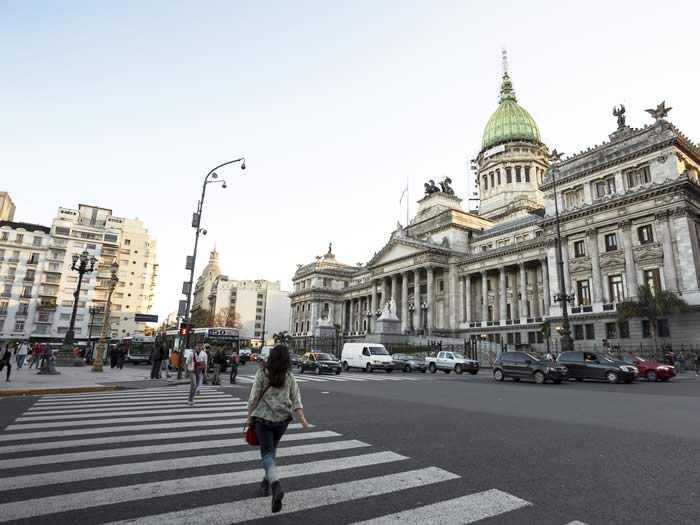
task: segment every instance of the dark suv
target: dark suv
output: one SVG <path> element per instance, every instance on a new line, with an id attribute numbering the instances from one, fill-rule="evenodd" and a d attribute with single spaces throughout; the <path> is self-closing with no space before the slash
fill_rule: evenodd
<path id="1" fill-rule="evenodd" d="M 563 352 L 558 356 L 558 362 L 567 367 L 569 371 L 569 376 L 579 381 L 586 379 L 599 380 L 604 380 L 610 383 L 617 383 L 621 381 L 625 383 L 630 383 L 634 381 L 638 374 L 638 370 L 634 365 L 629 365 L 601 354 L 593 352 L 577 351 Z"/>
<path id="2" fill-rule="evenodd" d="M 494 379 L 497 381 L 503 381 L 506 377 L 511 378 L 515 381 L 522 379 L 531 379 L 539 384 L 544 384 L 548 379 L 558 384 L 568 379 L 568 372 L 566 367 L 553 361 L 546 360 L 539 356 L 530 353 L 522 352 L 502 352 L 497 358 L 493 366 Z"/>

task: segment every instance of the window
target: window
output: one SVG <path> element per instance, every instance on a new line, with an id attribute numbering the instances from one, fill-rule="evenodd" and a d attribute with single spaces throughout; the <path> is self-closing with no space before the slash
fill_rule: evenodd
<path id="1" fill-rule="evenodd" d="M 114 234 L 105 234 L 104 236 L 104 240 L 107 242 L 117 242 L 118 236 Z"/>
<path id="2" fill-rule="evenodd" d="M 593 324 L 586 324 L 585 327 L 585 336 L 587 340 L 594 340 L 595 338 L 595 325 Z"/>
<path id="3" fill-rule="evenodd" d="M 484 190 L 488 190 L 488 178 L 486 174 L 485 176 L 484 174 L 483 179 Z"/>
<path id="4" fill-rule="evenodd" d="M 493 306 L 491 305 L 489 305 L 487 311 L 487 321 L 493 321 Z"/>
<path id="5" fill-rule="evenodd" d="M 583 240 L 579 240 L 574 242 L 574 254 L 576 258 L 583 257 L 586 255 L 585 250 L 585 244 Z"/>
<path id="6" fill-rule="evenodd" d="M 494 177 L 494 173 L 492 172 L 489 174 L 490 178 L 490 183 L 491 187 L 495 186 L 494 181 L 495 183 Z"/>
<path id="7" fill-rule="evenodd" d="M 521 168 L 520 166 L 516 166 L 515 169 L 515 173 L 516 183 L 520 183 L 521 181 Z"/>
<path id="8" fill-rule="evenodd" d="M 125 246 L 129 246 L 131 244 L 131 240 L 129 239 L 124 239 L 124 244 Z"/>
<path id="9" fill-rule="evenodd" d="M 492 283 L 491 279 L 487 279 L 487 291 L 492 291 Z"/>
<path id="10" fill-rule="evenodd" d="M 535 344 L 536 342 L 536 336 L 535 332 L 528 332 L 528 343 L 531 344 Z"/>
<path id="11" fill-rule="evenodd" d="M 605 251 L 607 252 L 616 251 L 618 248 L 617 241 L 617 237 L 616 233 L 611 233 L 604 236 L 605 246 Z"/>
<path id="12" fill-rule="evenodd" d="M 20 303 L 19 306 L 17 314 L 20 315 L 27 315 L 28 313 L 29 304 L 27 303 Z"/>
<path id="13" fill-rule="evenodd" d="M 22 288 L 22 292 L 21 297 L 27 298 L 31 297 L 31 293 L 32 287 L 30 286 L 25 286 Z"/>
<path id="14" fill-rule="evenodd" d="M 512 168 L 508 167 L 506 169 L 506 182 L 508 183 L 512 183 Z"/>
<path id="15" fill-rule="evenodd" d="M 651 181 L 650 171 L 648 166 L 645 165 L 628 170 L 624 174 L 629 188 L 633 188 L 633 187 L 648 183 Z"/>
<path id="16" fill-rule="evenodd" d="M 1 236 L 0 237 L 0 241 L 7 241 L 9 237 L 9 233 L 7 232 L 2 232 Z"/>
<path id="17" fill-rule="evenodd" d="M 583 188 L 579 187 L 574 189 L 564 192 L 564 207 L 571 208 L 583 204 L 584 199 Z"/>
<path id="18" fill-rule="evenodd" d="M 574 325 L 574 339 L 577 340 L 583 340 L 584 338 L 584 326 L 582 325 Z"/>
<path id="19" fill-rule="evenodd" d="M 260 320 L 262 319 L 262 315 L 256 315 L 256 320 Z"/>
<path id="20" fill-rule="evenodd" d="M 638 228 L 638 235 L 640 244 L 645 244 L 650 243 L 654 241 L 653 234 L 652 225 L 646 225 Z"/>
<path id="21" fill-rule="evenodd" d="M 657 333 L 658 337 L 670 337 L 670 330 L 669 323 L 668 319 L 658 319 L 657 322 Z"/>
<path id="22" fill-rule="evenodd" d="M 626 339 L 630 338 L 629 325 L 628 321 L 626 321 L 618 323 L 619 333 L 619 337 L 622 339 Z"/>
<path id="23" fill-rule="evenodd" d="M 498 185 L 501 185 L 501 176 L 500 169 L 496 169 L 495 174 L 496 172 L 497 181 Z"/>
<path id="24" fill-rule="evenodd" d="M 17 244 L 22 244 L 23 242 L 24 235 L 19 233 L 16 235 L 15 242 Z"/>
<path id="25" fill-rule="evenodd" d="M 651 333 L 650 322 L 647 320 L 642 320 L 641 324 L 642 332 L 642 337 L 645 338 L 649 338 L 651 337 Z"/>
<path id="26" fill-rule="evenodd" d="M 587 280 L 577 281 L 578 301 L 579 306 L 591 305 L 589 281 Z"/>
<path id="27" fill-rule="evenodd" d="M 593 185 L 594 193 L 596 198 L 599 199 L 615 193 L 615 181 L 613 176 L 594 182 Z"/>
<path id="28" fill-rule="evenodd" d="M 609 293 L 610 301 L 614 303 L 622 302 L 625 299 L 623 286 L 622 275 L 611 275 L 608 277 L 609 287 Z"/>
<path id="29" fill-rule="evenodd" d="M 442 280 L 438 280 L 438 292 L 444 292 L 444 281 L 441 279 Z"/>
<path id="30" fill-rule="evenodd" d="M 614 323 L 606 323 L 606 335 L 607 339 L 616 339 L 617 337 L 617 324 L 613 322 Z"/>
<path id="31" fill-rule="evenodd" d="M 15 327 L 14 331 L 17 332 L 23 332 L 24 330 L 25 324 L 24 320 L 17 320 L 15 323 Z"/>
<path id="32" fill-rule="evenodd" d="M 644 282 L 645 286 L 653 292 L 661 290 L 660 277 L 660 273 L 658 268 L 654 269 L 643 270 Z"/>
<path id="33" fill-rule="evenodd" d="M 35 237 L 34 236 L 32 245 L 35 247 L 40 247 L 42 244 L 42 238 L 40 237 Z"/>
<path id="34" fill-rule="evenodd" d="M 524 174 L 525 182 L 528 183 L 530 182 L 530 168 L 531 167 L 528 166 L 524 167 Z"/>

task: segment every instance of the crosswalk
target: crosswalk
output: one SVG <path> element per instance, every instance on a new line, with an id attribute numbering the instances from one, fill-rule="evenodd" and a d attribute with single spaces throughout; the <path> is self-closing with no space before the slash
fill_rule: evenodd
<path id="1" fill-rule="evenodd" d="M 420 377 L 416 374 L 396 373 L 397 374 L 377 373 L 364 373 L 344 372 L 340 374 L 328 374 L 316 375 L 311 372 L 303 374 L 295 373 L 295 378 L 298 383 L 330 382 L 347 382 L 351 383 L 356 382 L 373 382 L 418 381 L 428 379 L 425 377 Z M 255 374 L 243 373 L 239 373 L 236 380 L 245 383 L 250 383 L 254 382 Z"/>
<path id="2" fill-rule="evenodd" d="M 364 511 L 355 517 L 345 512 L 333 521 L 353 525 L 426 524 L 466 524 L 532 507 L 532 503 L 496 489 L 456 496 L 463 481 L 459 475 L 434 466 L 424 465 L 406 456 L 336 432 L 315 427 L 304 433 L 298 424 L 292 422 L 278 449 L 279 470 L 287 492 L 281 514 L 271 515 L 269 498 L 257 497 L 257 487 L 262 476 L 258 449 L 246 446 L 241 434 L 246 412 L 246 401 L 206 386 L 193 407 L 186 405 L 187 387 L 175 386 L 131 391 L 42 397 L 0 433 L 0 523 L 44 524 L 65 523 L 125 525 L 232 524 L 269 517 L 270 523 L 302 523 L 315 511 L 323 515 L 331 506 L 355 503 Z M 449 496 L 429 504 L 434 497 L 414 499 L 415 490 L 425 490 L 445 487 Z M 382 505 L 375 505 L 381 495 Z"/>

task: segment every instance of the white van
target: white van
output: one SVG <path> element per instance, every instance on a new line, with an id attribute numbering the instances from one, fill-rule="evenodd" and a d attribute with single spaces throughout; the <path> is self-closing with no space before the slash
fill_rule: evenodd
<path id="1" fill-rule="evenodd" d="M 272 348 L 274 348 L 275 347 L 270 345 L 266 345 L 262 347 L 262 349 L 260 355 L 262 359 L 262 360 L 266 361 L 269 357 L 270 352 Z"/>
<path id="2" fill-rule="evenodd" d="M 393 366 L 393 362 L 390 355 L 382 344 L 372 343 L 345 343 L 343 347 L 341 358 L 343 369 L 346 371 L 352 368 L 358 368 L 367 372 L 371 372 L 376 369 L 383 369 L 388 373 L 392 372 Z"/>

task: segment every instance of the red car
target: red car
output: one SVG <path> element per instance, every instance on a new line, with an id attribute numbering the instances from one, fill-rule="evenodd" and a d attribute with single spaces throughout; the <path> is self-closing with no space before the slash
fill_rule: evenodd
<path id="1" fill-rule="evenodd" d="M 655 381 L 659 380 L 664 382 L 676 375 L 674 367 L 669 365 L 653 361 L 646 360 L 636 356 L 628 355 L 623 357 L 623 362 L 630 365 L 636 366 L 639 372 L 638 377 L 643 377 L 648 381 Z"/>

